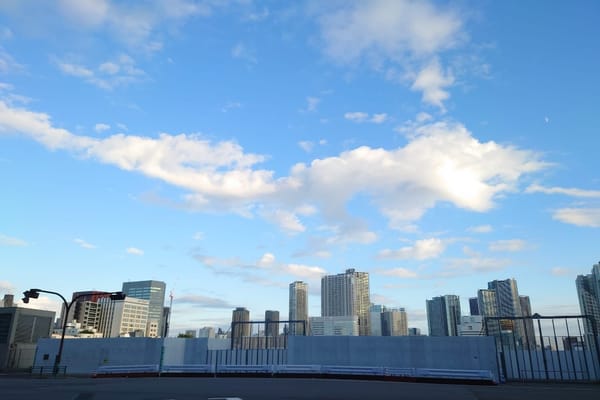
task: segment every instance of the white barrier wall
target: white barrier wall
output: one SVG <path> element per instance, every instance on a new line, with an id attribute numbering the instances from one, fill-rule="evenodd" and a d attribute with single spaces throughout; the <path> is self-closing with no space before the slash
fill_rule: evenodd
<path id="1" fill-rule="evenodd" d="M 62 365 L 67 366 L 67 374 L 91 374 L 101 365 L 156 365 L 192 365 L 196 364 L 223 365 L 316 365 L 415 368 L 471 370 L 487 370 L 498 376 L 494 339 L 489 337 L 313 337 L 294 336 L 289 338 L 288 349 L 210 350 L 206 338 L 190 339 L 170 338 L 164 339 L 138 338 L 88 339 L 71 339 L 65 341 Z M 58 339 L 44 339 L 39 342 L 34 365 L 51 367 L 58 347 Z"/>
<path id="2" fill-rule="evenodd" d="M 288 363 L 298 365 L 307 364 L 330 365 L 377 366 L 407 368 L 454 369 L 469 370 L 489 370 L 498 376 L 494 337 L 437 337 L 415 336 L 389 337 L 312 337 L 294 336 L 289 338 L 288 353 Z"/>
<path id="3" fill-rule="evenodd" d="M 98 338 L 94 339 L 65 339 L 61 364 L 67 366 L 67 373 L 76 374 L 90 374 L 102 365 L 135 365 L 158 364 L 160 359 L 162 340 L 147 338 Z M 39 339 L 34 365 L 36 367 L 52 367 L 59 347 L 59 339 Z"/>

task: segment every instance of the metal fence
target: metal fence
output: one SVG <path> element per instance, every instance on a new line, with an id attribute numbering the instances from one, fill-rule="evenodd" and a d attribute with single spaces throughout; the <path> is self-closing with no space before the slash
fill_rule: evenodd
<path id="1" fill-rule="evenodd" d="M 528 317 L 488 317 L 485 322 L 488 335 L 495 336 L 499 369 L 507 381 L 561 381 L 566 382 L 575 381 L 596 382 L 600 381 L 600 351 L 596 323 L 591 316 L 542 316 L 536 315 Z"/>

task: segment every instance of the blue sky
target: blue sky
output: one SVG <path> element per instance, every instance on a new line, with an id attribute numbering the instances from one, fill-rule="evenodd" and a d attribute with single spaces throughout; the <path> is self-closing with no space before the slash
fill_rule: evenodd
<path id="1" fill-rule="evenodd" d="M 353 267 L 370 273 L 372 302 L 408 309 L 409 325 L 426 329 L 425 300 L 438 295 L 459 294 L 466 315 L 468 299 L 494 279 L 517 278 L 520 293 L 530 296 L 534 313 L 578 313 L 574 279 L 597 262 L 600 233 L 600 176 L 595 166 L 600 140 L 597 107 L 600 102 L 600 28 L 596 21 L 600 5 L 593 1 L 522 2 L 306 1 L 291 2 L 211 1 L 8 0 L 0 3 L 0 295 L 38 287 L 67 294 L 79 290 L 119 290 L 124 280 L 163 279 L 174 295 L 173 328 L 180 329 L 228 325 L 233 307 L 246 306 L 254 319 L 261 319 L 266 309 L 277 309 L 287 316 L 288 284 L 297 279 L 310 283 L 309 314 L 320 315 L 320 276 Z M 56 298 L 40 298 L 32 306 L 57 309 Z"/>

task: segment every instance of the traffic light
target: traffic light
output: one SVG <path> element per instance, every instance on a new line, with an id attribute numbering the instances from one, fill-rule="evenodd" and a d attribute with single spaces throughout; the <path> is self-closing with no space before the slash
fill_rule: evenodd
<path id="1" fill-rule="evenodd" d="M 22 299 L 23 303 L 29 303 L 29 299 L 31 298 L 36 299 L 39 297 L 39 291 L 36 289 L 31 289 L 23 292 L 24 297 Z"/>

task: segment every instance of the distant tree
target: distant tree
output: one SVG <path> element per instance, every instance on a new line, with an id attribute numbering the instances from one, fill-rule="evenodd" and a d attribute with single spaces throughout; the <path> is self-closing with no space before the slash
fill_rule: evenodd
<path id="1" fill-rule="evenodd" d="M 177 337 L 180 338 L 193 338 L 193 335 L 192 334 L 180 333 L 179 333 Z"/>

